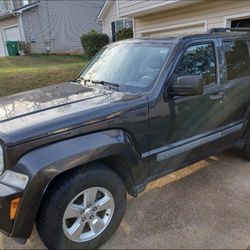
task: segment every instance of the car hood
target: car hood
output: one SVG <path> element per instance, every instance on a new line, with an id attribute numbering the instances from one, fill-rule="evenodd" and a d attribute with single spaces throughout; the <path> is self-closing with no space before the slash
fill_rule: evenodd
<path id="1" fill-rule="evenodd" d="M 129 101 L 133 100 L 137 96 L 114 91 L 100 87 L 90 87 L 77 83 L 65 83 L 56 85 L 33 90 L 2 98 L 0 98 L 0 134 L 1 138 L 7 145 L 11 146 L 33 140 L 70 129 L 91 124 L 121 115 L 122 106 Z"/>

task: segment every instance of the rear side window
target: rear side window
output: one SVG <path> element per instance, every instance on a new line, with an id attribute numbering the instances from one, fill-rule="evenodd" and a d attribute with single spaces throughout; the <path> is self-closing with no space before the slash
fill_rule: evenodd
<path id="1" fill-rule="evenodd" d="M 209 85 L 213 83 L 216 83 L 216 60 L 214 48 L 213 44 L 197 44 L 199 45 L 195 45 L 188 47 L 182 56 L 174 72 L 173 77 L 172 79 L 176 79 L 175 80 L 179 77 L 186 75 L 194 75 L 203 76 L 204 81 L 204 85 Z"/>
<path id="2" fill-rule="evenodd" d="M 229 42 L 224 42 L 224 49 L 226 62 L 227 72 L 227 78 L 228 80 L 232 80 L 245 77 L 250 76 L 250 61 L 248 43 L 247 41 L 231 41 Z"/>

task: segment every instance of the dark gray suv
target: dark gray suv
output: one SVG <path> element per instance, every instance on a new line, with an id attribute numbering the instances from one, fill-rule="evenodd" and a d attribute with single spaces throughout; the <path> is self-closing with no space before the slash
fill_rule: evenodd
<path id="1" fill-rule="evenodd" d="M 3 233 L 23 243 L 28 239 L 35 223 L 42 240 L 49 249 L 86 249 L 97 248 L 111 236 L 120 224 L 126 207 L 126 192 L 135 197 L 146 188 L 147 183 L 228 148 L 239 148 L 250 160 L 250 31 L 242 29 L 214 29 L 204 34 L 162 39 L 151 39 L 138 38 L 111 44 L 102 49 L 84 69 L 75 81 L 30 91 L 0 99 L 0 228 Z"/>

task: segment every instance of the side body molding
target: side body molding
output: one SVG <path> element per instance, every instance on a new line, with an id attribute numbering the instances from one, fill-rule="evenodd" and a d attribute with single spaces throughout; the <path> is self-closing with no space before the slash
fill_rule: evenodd
<path id="1" fill-rule="evenodd" d="M 29 176 L 29 182 L 24 192 L 21 204 L 18 211 L 18 215 L 14 223 L 12 231 L 10 236 L 19 239 L 27 239 L 31 234 L 35 219 L 46 188 L 55 177 L 64 172 L 79 166 L 84 166 L 84 164 L 109 157 L 114 156 L 121 157 L 126 160 L 127 164 L 123 166 L 122 171 L 131 187 L 127 187 L 129 193 L 135 196 L 137 195 L 136 187 L 144 181 L 146 177 L 146 171 L 140 159 L 140 155 L 137 151 L 130 135 L 126 132 L 122 130 L 106 130 L 108 131 L 99 132 L 77 137 L 42 147 L 34 150 L 23 156 L 18 162 L 13 169 Z M 139 183 L 134 183 L 135 179 Z M 23 225 L 27 225 L 24 229 Z"/>

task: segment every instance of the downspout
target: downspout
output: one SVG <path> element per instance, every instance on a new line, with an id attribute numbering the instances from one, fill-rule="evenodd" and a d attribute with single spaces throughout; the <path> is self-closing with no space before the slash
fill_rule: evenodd
<path id="1" fill-rule="evenodd" d="M 132 20 L 133 28 L 133 36 L 135 39 L 136 35 L 135 22 L 135 18 L 133 16 Z"/>
<path id="2" fill-rule="evenodd" d="M 30 12 L 28 10 L 28 18 L 29 22 L 30 36 L 30 41 L 32 41 L 32 37 L 34 36 L 31 22 Z"/>
<path id="3" fill-rule="evenodd" d="M 49 36 L 49 42 L 47 47 L 46 48 L 47 52 L 50 52 L 51 51 L 52 41 L 51 30 L 51 26 L 49 12 L 48 4 L 48 0 L 45 1 L 46 5 L 47 14 L 49 29 L 48 28 Z"/>
<path id="4" fill-rule="evenodd" d="M 19 20 L 19 28 L 21 39 L 21 41 L 26 42 L 25 34 L 24 29 L 22 16 L 20 13 Z"/>
<path id="5" fill-rule="evenodd" d="M 119 0 L 117 0 L 116 4 L 117 2 L 117 7 L 116 5 L 117 9 L 117 17 L 120 18 L 120 11 Z"/>

